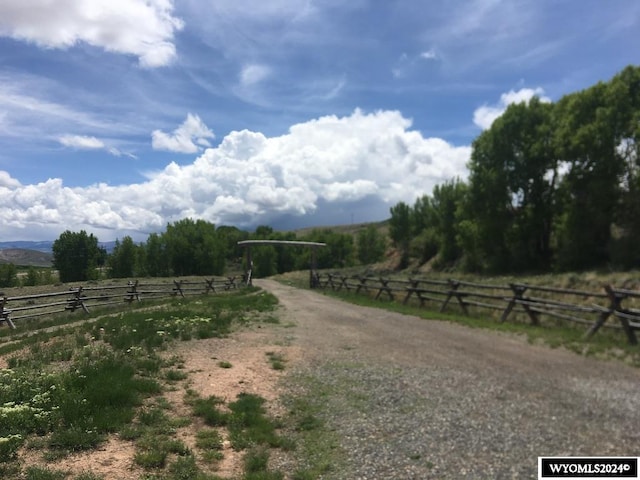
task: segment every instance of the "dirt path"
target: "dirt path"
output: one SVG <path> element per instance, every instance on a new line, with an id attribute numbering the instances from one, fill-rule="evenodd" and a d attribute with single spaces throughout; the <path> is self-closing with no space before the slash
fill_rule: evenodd
<path id="1" fill-rule="evenodd" d="M 444 322 L 429 321 L 394 313 L 351 305 L 315 292 L 295 289 L 270 280 L 259 280 L 256 284 L 277 296 L 283 308 L 283 321 L 295 321 L 293 344 L 305 353 L 302 361 L 328 384 L 339 382 L 364 396 L 363 403 L 356 409 L 332 405 L 337 417 L 335 426 L 344 438 L 343 446 L 352 457 L 350 473 L 336 474 L 334 478 L 348 478 L 352 475 L 362 478 L 520 478 L 536 476 L 537 455 L 640 455 L 640 370 L 617 363 L 582 357 L 567 351 L 528 344 L 521 339 Z"/>

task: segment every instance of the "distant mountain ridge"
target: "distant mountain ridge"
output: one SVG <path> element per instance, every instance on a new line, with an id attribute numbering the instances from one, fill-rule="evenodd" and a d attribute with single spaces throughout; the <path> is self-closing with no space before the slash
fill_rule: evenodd
<path id="1" fill-rule="evenodd" d="M 52 267 L 53 256 L 52 253 L 29 249 L 19 248 L 5 248 L 0 250 L 0 264 L 13 264 L 18 266 Z"/>
<path id="2" fill-rule="evenodd" d="M 11 249 L 21 249 L 32 250 L 40 252 L 52 254 L 52 248 L 55 241 L 9 241 L 5 242 L 0 242 L 0 250 Z M 108 242 L 98 242 L 98 245 L 106 249 L 108 253 L 112 252 L 115 245 L 115 241 Z"/>
<path id="3" fill-rule="evenodd" d="M 40 252 L 52 254 L 53 241 L 10 241 L 8 242 L 0 242 L 0 250 L 11 249 L 21 249 L 32 250 Z"/>

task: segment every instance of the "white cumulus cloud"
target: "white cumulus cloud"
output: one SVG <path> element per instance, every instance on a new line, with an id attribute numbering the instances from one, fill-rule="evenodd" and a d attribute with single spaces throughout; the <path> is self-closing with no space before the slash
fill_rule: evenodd
<path id="1" fill-rule="evenodd" d="M 495 120 L 502 115 L 509 105 L 523 102 L 527 103 L 535 96 L 539 97 L 541 101 L 550 103 L 551 99 L 545 96 L 542 88 L 539 87 L 535 89 L 527 88 L 523 88 L 517 91 L 512 90 L 502 94 L 499 103 L 493 106 L 484 105 L 476 109 L 474 113 L 473 120 L 475 124 L 484 130 L 489 129 Z"/>
<path id="2" fill-rule="evenodd" d="M 105 147 L 104 142 L 92 136 L 70 135 L 65 135 L 59 138 L 59 142 L 63 145 L 68 147 L 80 149 L 104 149 Z"/>
<path id="3" fill-rule="evenodd" d="M 214 134 L 198 116 L 189 113 L 183 123 L 171 133 L 166 133 L 160 130 L 156 130 L 152 132 L 152 147 L 157 150 L 162 150 L 180 153 L 196 153 L 201 150 L 201 147 L 210 147 L 209 139 L 215 138 Z"/>
<path id="4" fill-rule="evenodd" d="M 27 2 L 20 0 L 3 0 L 0 4 L 0 35 L 33 43 L 44 48 L 58 48 L 65 49 L 81 42 L 112 52 L 137 56 L 142 67 L 152 68 L 167 65 L 176 57 L 176 51 L 173 39 L 175 32 L 183 28 L 183 21 L 173 16 L 173 0 L 31 0 Z"/>
<path id="5" fill-rule="evenodd" d="M 465 177 L 471 147 L 456 147 L 439 138 L 424 138 L 420 132 L 411 129 L 411 121 L 396 111 L 363 112 L 356 110 L 349 117 L 326 116 L 292 126 L 286 134 L 274 137 L 247 130 L 230 132 L 216 148 L 208 148 L 190 164 L 182 166 L 172 162 L 162 170 L 149 175 L 146 181 L 138 184 L 114 186 L 103 184 L 72 188 L 66 187 L 59 178 L 33 185 L 23 185 L 0 171 L 0 209 L 3 213 L 3 225 L 12 236 L 26 238 L 20 232 L 49 230 L 49 238 L 54 238 L 66 229 L 93 231 L 103 240 L 138 231 L 143 240 L 149 232 L 162 230 L 168 223 L 187 217 L 204 219 L 215 223 L 247 227 L 275 222 L 283 218 L 304 219 L 307 215 L 339 223 L 345 220 L 344 214 L 358 208 L 368 220 L 387 218 L 390 207 L 399 201 L 414 202 L 417 196 L 430 192 L 435 185 L 455 177 Z"/>

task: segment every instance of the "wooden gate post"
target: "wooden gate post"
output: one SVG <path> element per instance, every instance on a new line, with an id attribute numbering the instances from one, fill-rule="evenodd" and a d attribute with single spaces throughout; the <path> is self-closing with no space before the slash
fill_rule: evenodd
<path id="1" fill-rule="evenodd" d="M 317 288 L 319 283 L 319 279 L 316 271 L 317 269 L 317 247 L 311 247 L 310 258 L 310 283 L 309 285 L 311 289 Z"/>
<path id="2" fill-rule="evenodd" d="M 251 246 L 247 246 L 246 249 L 246 277 L 245 282 L 247 286 L 252 286 L 252 274 L 253 264 L 251 252 Z"/>

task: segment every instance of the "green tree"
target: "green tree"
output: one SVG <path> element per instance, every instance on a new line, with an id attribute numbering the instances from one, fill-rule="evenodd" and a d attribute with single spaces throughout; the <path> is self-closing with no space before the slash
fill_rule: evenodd
<path id="1" fill-rule="evenodd" d="M 3 264 L 0 264 L 0 288 L 6 288 L 13 287 L 17 285 L 17 267 L 12 263 L 7 263 Z"/>
<path id="2" fill-rule="evenodd" d="M 558 205 L 557 236 L 558 247 L 557 266 L 563 270 L 583 269 L 607 263 L 611 237 L 611 228 L 616 207 L 620 198 L 620 183 L 624 170 L 624 163 L 616 152 L 621 140 L 616 127 L 616 118 L 620 113 L 618 108 L 610 102 L 610 85 L 599 83 L 589 89 L 564 97 L 559 101 L 555 139 L 560 156 L 568 164 L 568 171 L 563 178 Z"/>
<path id="3" fill-rule="evenodd" d="M 112 253 L 109 257 L 108 262 L 110 269 L 110 276 L 113 278 L 128 278 L 140 275 L 140 269 L 138 265 L 139 254 L 138 253 L 139 247 L 134 242 L 130 236 L 125 236 L 121 242 L 117 239 Z"/>
<path id="4" fill-rule="evenodd" d="M 459 180 L 455 180 L 436 186 L 433 191 L 433 199 L 431 203 L 433 211 L 432 217 L 435 231 L 437 232 L 438 242 L 438 253 L 440 262 L 444 264 L 450 264 L 457 260 L 462 254 L 462 250 L 459 241 L 459 230 L 458 226 L 461 213 L 467 193 L 467 185 Z"/>
<path id="5" fill-rule="evenodd" d="M 241 264 L 244 253 L 243 247 L 239 246 L 238 242 L 249 239 L 249 233 L 241 230 L 236 227 L 223 225 L 217 227 L 216 232 L 218 237 L 225 246 L 225 255 L 227 263 Z"/>
<path id="6" fill-rule="evenodd" d="M 41 276 L 39 271 L 33 266 L 29 266 L 26 277 L 23 281 L 24 286 L 35 286 L 41 284 Z"/>
<path id="7" fill-rule="evenodd" d="M 277 261 L 278 257 L 276 249 L 273 245 L 263 245 L 252 247 L 252 252 L 253 268 L 252 273 L 255 278 L 262 278 L 268 277 L 278 273 L 277 266 Z"/>
<path id="8" fill-rule="evenodd" d="M 168 225 L 163 237 L 166 248 L 170 268 L 173 274 L 178 276 L 191 275 L 208 275 L 215 274 L 220 275 L 224 273 L 225 263 L 225 244 L 218 238 L 214 224 L 201 220 L 194 220 L 187 218 Z"/>
<path id="9" fill-rule="evenodd" d="M 400 268 L 405 268 L 408 263 L 409 256 L 409 247 L 412 233 L 411 208 L 405 202 L 401 202 L 390 208 L 391 217 L 389 221 L 389 235 L 395 246 L 400 250 L 401 256 L 401 261 Z"/>
<path id="10" fill-rule="evenodd" d="M 321 269 L 334 268 L 342 268 L 353 265 L 354 261 L 354 237 L 350 234 L 343 234 L 335 232 L 331 229 L 313 229 L 309 234 L 302 238 L 305 241 L 324 243 L 327 246 L 316 249 L 316 260 L 317 268 Z M 302 269 L 309 268 L 311 252 L 307 248 L 297 259 L 297 268 Z"/>
<path id="11" fill-rule="evenodd" d="M 611 81 L 609 88 L 609 102 L 614 105 L 617 113 L 615 119 L 619 142 L 615 152 L 623 166 L 623 175 L 620 184 L 621 192 L 615 215 L 614 237 L 611 243 L 610 255 L 612 263 L 616 266 L 624 268 L 640 268 L 640 195 L 640 67 L 627 67 Z"/>
<path id="12" fill-rule="evenodd" d="M 58 270 L 60 281 L 64 282 L 83 281 L 90 280 L 98 278 L 99 274 L 97 267 L 104 262 L 106 252 L 98 244 L 98 239 L 92 234 L 88 235 L 86 231 L 72 232 L 67 230 L 61 234 L 59 238 L 53 243 L 53 266 Z"/>
<path id="13" fill-rule="evenodd" d="M 464 228 L 467 234 L 473 231 L 474 243 L 484 261 L 482 267 L 490 271 L 523 270 L 548 266 L 551 255 L 550 244 L 554 194 L 557 180 L 557 158 L 551 142 L 553 104 L 544 103 L 534 97 L 530 102 L 510 105 L 501 117 L 496 121 L 474 141 L 469 168 L 470 174 L 465 216 L 467 221 L 476 223 L 475 229 Z"/>
<path id="14" fill-rule="evenodd" d="M 156 233 L 151 233 L 143 247 L 140 255 L 143 262 L 145 274 L 152 277 L 162 277 L 169 276 L 170 274 L 169 262 L 165 240 L 162 236 Z"/>
<path id="15" fill-rule="evenodd" d="M 357 254 L 359 262 L 364 265 L 375 263 L 381 260 L 384 256 L 386 248 L 386 243 L 384 235 L 382 235 L 374 225 L 369 225 L 364 229 L 359 231 L 356 238 L 357 244 Z"/>

